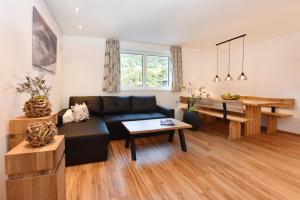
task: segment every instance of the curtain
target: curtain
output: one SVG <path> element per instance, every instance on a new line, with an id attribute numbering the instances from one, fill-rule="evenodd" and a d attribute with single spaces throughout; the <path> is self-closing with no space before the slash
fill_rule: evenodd
<path id="1" fill-rule="evenodd" d="M 105 58 L 104 69 L 104 74 L 103 91 L 108 92 L 119 92 L 120 90 L 120 51 L 119 42 L 118 40 L 114 40 L 108 39 L 106 42 Z"/>
<path id="2" fill-rule="evenodd" d="M 172 71 L 172 91 L 175 92 L 180 92 L 182 87 L 183 87 L 183 79 L 182 62 L 182 52 L 181 47 L 171 47 L 171 53 Z"/>

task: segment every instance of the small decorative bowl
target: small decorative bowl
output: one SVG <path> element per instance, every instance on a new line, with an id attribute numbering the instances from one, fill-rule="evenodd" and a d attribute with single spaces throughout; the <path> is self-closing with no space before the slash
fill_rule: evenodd
<path id="1" fill-rule="evenodd" d="M 221 98 L 224 100 L 239 100 L 240 99 L 240 95 L 236 95 L 224 94 L 226 95 L 221 95 Z"/>

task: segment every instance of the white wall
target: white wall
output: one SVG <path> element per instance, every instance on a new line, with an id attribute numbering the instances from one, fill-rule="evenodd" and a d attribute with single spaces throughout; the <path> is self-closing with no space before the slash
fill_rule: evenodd
<path id="1" fill-rule="evenodd" d="M 4 170 L 3 156 L 7 149 L 8 120 L 12 117 L 22 114 L 21 109 L 24 102 L 27 97 L 22 95 L 16 95 L 14 91 L 9 89 L 9 84 L 14 82 L 17 77 L 23 77 L 28 73 L 37 74 L 38 70 L 32 67 L 32 55 L 31 51 L 32 45 L 32 7 L 36 6 L 48 24 L 58 37 L 58 60 L 57 71 L 55 75 L 46 73 L 47 82 L 53 87 L 50 97 L 55 111 L 67 106 L 69 96 L 78 95 L 105 95 L 102 91 L 105 39 L 67 36 L 63 36 L 63 58 L 61 63 L 60 50 L 62 35 L 45 2 L 41 0 L 28 0 L 24 1 L 12 0 L 0 0 L 0 24 L 2 28 L 0 32 L 0 68 L 0 112 L 0 199 L 5 199 L 4 184 L 5 177 Z M 215 52 L 202 50 L 183 48 L 184 83 L 192 82 L 200 86 L 205 86 L 212 96 L 217 97 L 224 92 L 228 92 L 244 95 L 252 95 L 268 97 L 283 97 L 296 99 L 296 108 L 292 111 L 287 111 L 294 114 L 294 118 L 280 120 L 279 128 L 283 130 L 300 133 L 300 81 L 299 77 L 300 71 L 300 32 L 296 32 L 246 47 L 245 71 L 249 79 L 245 82 L 240 82 L 236 80 L 240 72 L 241 50 L 237 49 L 232 52 L 232 74 L 236 81 L 229 83 L 213 83 L 212 80 L 215 75 L 216 59 Z M 148 91 L 132 92 L 126 91 L 114 95 L 156 95 L 158 104 L 176 108 L 179 94 L 166 91 Z M 141 48 L 147 50 L 165 50 L 170 47 L 135 43 L 121 42 L 121 47 Z M 220 74 L 223 79 L 226 75 L 226 52 L 220 54 Z"/>
<path id="2" fill-rule="evenodd" d="M 68 99 L 70 96 L 83 95 L 156 95 L 158 104 L 175 108 L 178 97 L 179 94 L 168 91 L 129 91 L 111 94 L 109 93 L 105 94 L 102 90 L 102 85 L 104 62 L 105 43 L 106 39 L 100 38 L 95 38 L 71 36 L 64 36 L 63 43 L 63 90 L 63 106 L 68 107 Z M 120 44 L 121 48 L 129 48 L 153 51 L 154 50 L 164 51 L 169 50 L 169 47 L 163 46 L 126 42 L 121 42 Z"/>
<path id="3" fill-rule="evenodd" d="M 39 73 L 36 69 L 32 67 L 32 12 L 33 6 L 35 6 L 56 35 L 58 39 L 58 54 L 57 73 L 54 75 L 46 72 L 47 83 L 53 87 L 50 95 L 50 99 L 53 105 L 55 112 L 61 108 L 61 56 L 60 49 L 62 38 L 62 34 L 51 14 L 47 6 L 43 0 L 0 0 L 0 25 L 1 29 L 0 34 L 0 53 L 1 57 L 0 62 L 0 115 L 0 199 L 5 199 L 5 180 L 6 178 L 4 174 L 4 154 L 7 150 L 8 120 L 12 117 L 23 114 L 21 110 L 24 102 L 29 97 L 22 95 L 16 95 L 13 89 L 9 89 L 11 84 L 17 81 L 16 77 L 21 78 L 28 73 L 34 75 Z"/>
<path id="4" fill-rule="evenodd" d="M 243 95 L 269 97 L 296 98 L 296 105 L 294 110 L 286 110 L 280 111 L 294 114 L 293 118 L 279 119 L 279 129 L 300 134 L 300 80 L 299 76 L 300 72 L 300 32 L 295 32 L 283 36 L 248 46 L 245 48 L 245 72 L 248 77 L 248 81 L 244 82 L 237 81 L 237 78 L 241 72 L 241 67 L 242 49 L 235 49 L 232 53 L 232 61 L 231 74 L 235 80 L 229 83 L 223 81 L 227 73 L 228 53 L 226 45 L 221 47 L 220 60 L 220 75 L 222 78 L 222 83 L 213 83 L 212 81 L 216 72 L 216 51 L 206 51 L 191 49 L 184 49 L 183 54 L 183 65 L 186 73 L 184 73 L 184 83 L 190 81 L 198 85 L 205 86 L 212 96 L 217 97 L 226 92 Z M 237 44 L 242 41 L 236 41 Z"/>
<path id="5" fill-rule="evenodd" d="M 279 119 L 279 129 L 297 133 L 300 133 L 300 94 L 299 90 L 300 84 L 298 77 L 300 73 L 300 32 L 296 32 L 290 34 L 245 47 L 245 71 L 249 79 L 245 82 L 236 81 L 241 71 L 241 58 L 242 52 L 239 48 L 232 50 L 231 62 L 232 60 L 231 73 L 235 80 L 229 83 L 225 82 L 217 83 L 212 82 L 216 72 L 216 52 L 212 51 L 195 49 L 183 48 L 184 84 L 191 82 L 198 86 L 204 86 L 209 93 L 214 97 L 218 97 L 225 92 L 229 92 L 242 95 L 269 97 L 296 98 L 296 106 L 294 110 L 282 111 L 294 114 L 293 118 Z M 105 39 L 101 38 L 95 38 L 68 36 L 64 36 L 63 63 L 63 106 L 67 107 L 69 96 L 76 95 L 105 95 L 102 91 L 102 85 L 104 58 Z M 156 95 L 159 104 L 177 109 L 177 117 L 180 118 L 181 114 L 177 108 L 178 104 L 179 94 L 168 91 L 133 91 L 131 92 L 122 92 L 112 95 Z M 121 48 L 131 48 L 149 50 L 158 50 L 162 51 L 170 49 L 169 47 L 163 46 L 144 44 L 125 42 L 121 42 Z M 220 48 L 219 73 L 223 79 L 227 75 L 228 49 L 226 45 Z M 237 43 L 232 46 L 238 46 Z M 235 41 L 239 43 L 242 41 Z"/>

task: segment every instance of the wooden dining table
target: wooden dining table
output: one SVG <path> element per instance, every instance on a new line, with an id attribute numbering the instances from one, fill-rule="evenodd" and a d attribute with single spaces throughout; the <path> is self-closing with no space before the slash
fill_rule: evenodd
<path id="1" fill-rule="evenodd" d="M 242 101 L 244 106 L 245 106 L 245 117 L 250 120 L 245 124 L 245 131 L 244 135 L 247 136 L 252 136 L 257 135 L 261 133 L 261 118 L 262 114 L 261 107 L 271 107 L 281 103 L 280 101 L 276 102 L 277 101 L 259 100 L 239 100 Z"/>
<path id="2" fill-rule="evenodd" d="M 244 136 L 252 136 L 257 135 L 261 133 L 261 129 L 262 111 L 262 107 L 270 107 L 275 114 L 276 108 L 287 108 L 291 109 L 294 108 L 295 103 L 295 99 L 289 98 L 267 98 L 263 97 L 247 96 L 241 96 L 239 100 L 243 103 L 245 111 L 245 116 L 248 120 L 245 124 L 245 129 Z M 181 96 L 179 101 L 183 104 L 187 104 L 188 102 L 188 97 Z M 274 120 L 270 122 L 273 122 L 276 130 L 277 124 L 277 120 L 274 121 Z M 218 100 L 224 101 L 228 101 L 229 100 L 224 100 L 220 98 L 215 98 Z M 290 115 L 286 115 L 285 113 L 285 116 L 292 116 Z"/>

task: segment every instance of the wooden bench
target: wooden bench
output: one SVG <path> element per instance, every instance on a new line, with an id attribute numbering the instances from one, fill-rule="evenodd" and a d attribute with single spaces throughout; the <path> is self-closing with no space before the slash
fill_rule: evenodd
<path id="1" fill-rule="evenodd" d="M 225 119 L 230 121 L 229 128 L 229 135 L 228 139 L 237 139 L 241 138 L 241 125 L 242 123 L 246 123 L 248 121 L 244 116 L 244 109 L 243 104 L 241 101 L 237 101 L 233 100 L 227 101 L 211 99 L 198 99 L 195 103 L 196 108 L 197 106 L 197 111 L 202 114 L 214 117 L 219 118 Z M 188 100 L 187 97 L 181 97 L 180 99 L 184 109 L 187 109 Z"/>
<path id="2" fill-rule="evenodd" d="M 294 115 L 283 113 L 277 112 L 276 109 L 279 108 L 285 108 L 290 109 L 294 108 L 295 104 L 295 99 L 283 98 L 269 98 L 250 96 L 242 96 L 241 95 L 240 100 L 260 100 L 264 101 L 277 102 L 274 104 L 271 105 L 273 106 L 265 106 L 263 107 L 268 107 L 272 109 L 269 111 L 262 111 L 262 115 L 266 116 L 267 118 L 267 133 L 272 133 L 277 131 L 277 120 L 281 118 L 291 117 Z"/>

